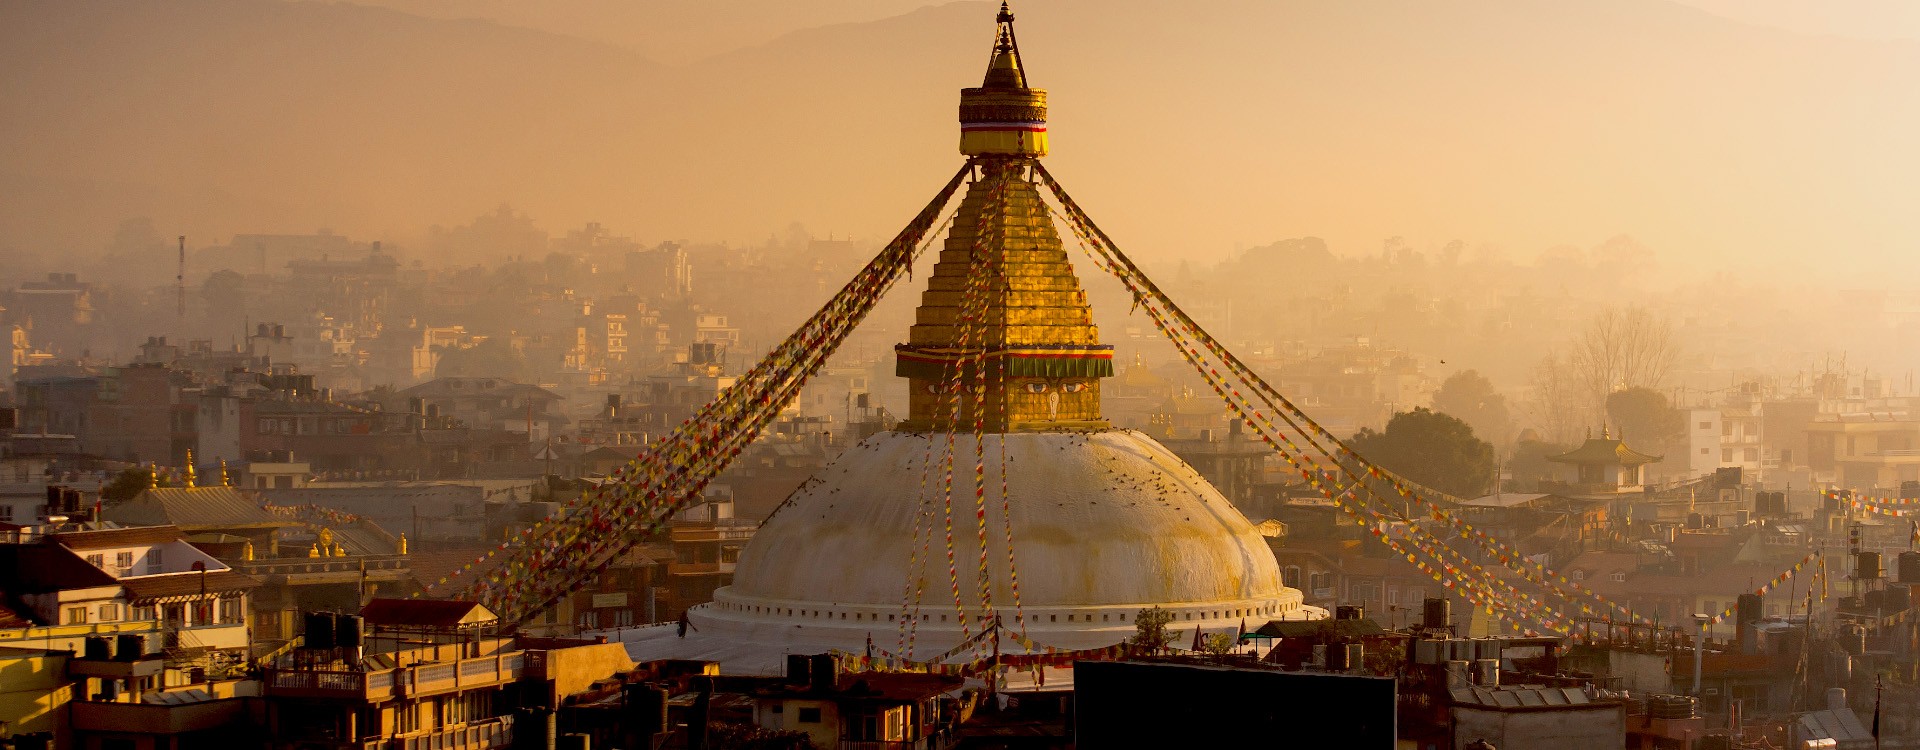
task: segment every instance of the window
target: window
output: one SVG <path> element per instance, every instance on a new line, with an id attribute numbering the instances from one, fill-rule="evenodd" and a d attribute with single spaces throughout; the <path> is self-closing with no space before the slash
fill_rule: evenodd
<path id="1" fill-rule="evenodd" d="M 99 605 L 97 613 L 100 622 L 112 622 L 120 619 L 119 608 L 117 604 L 108 603 Z"/>
<path id="2" fill-rule="evenodd" d="M 233 624 L 242 623 L 244 619 L 244 599 L 237 597 L 222 599 L 220 603 L 220 622 Z"/>
<path id="3" fill-rule="evenodd" d="M 1699 429 L 1705 431 L 1712 429 L 1712 423 L 1709 421 L 1703 421 L 1699 423 Z"/>
<path id="4" fill-rule="evenodd" d="M 85 556 L 87 563 L 97 568 L 104 568 L 104 558 L 102 554 L 93 554 Z"/>
<path id="5" fill-rule="evenodd" d="M 1610 574 L 1610 580 L 1614 582 L 1624 582 L 1627 577 L 1625 572 L 1621 571 L 1617 571 Z"/>
<path id="6" fill-rule="evenodd" d="M 821 719 L 821 709 L 817 707 L 801 707 L 797 710 L 799 723 L 820 723 Z"/>
<path id="7" fill-rule="evenodd" d="M 1576 570 L 1570 572 L 1569 576 L 1571 580 L 1578 581 L 1584 580 L 1584 571 Z"/>
<path id="8" fill-rule="evenodd" d="M 14 509 L 12 505 L 0 505 L 0 521 L 12 521 L 14 517 Z"/>
<path id="9" fill-rule="evenodd" d="M 1301 568 L 1298 566 L 1289 566 L 1284 569 L 1283 576 L 1283 585 L 1294 588 L 1299 588 L 1301 584 Z"/>
<path id="10" fill-rule="evenodd" d="M 156 547 L 149 551 L 146 557 L 146 570 L 149 575 L 156 574 L 162 572 L 164 568 L 163 557 L 164 549 Z"/>
<path id="11" fill-rule="evenodd" d="M 88 607 L 71 607 L 66 610 L 65 624 L 84 624 L 88 622 Z"/>
<path id="12" fill-rule="evenodd" d="M 1702 447 L 1699 451 L 1701 455 L 1710 455 L 1710 448 Z"/>
<path id="13" fill-rule="evenodd" d="M 132 608 L 131 619 L 138 621 L 151 621 L 155 619 L 155 610 L 153 606 L 149 605 L 137 606 Z"/>
<path id="14" fill-rule="evenodd" d="M 123 570 L 133 567 L 133 553 L 129 551 L 124 551 L 116 553 L 116 566 Z"/>

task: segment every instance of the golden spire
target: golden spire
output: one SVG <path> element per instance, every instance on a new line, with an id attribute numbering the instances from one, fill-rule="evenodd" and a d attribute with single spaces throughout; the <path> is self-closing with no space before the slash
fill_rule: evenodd
<path id="1" fill-rule="evenodd" d="M 231 487 L 232 485 L 227 463 L 222 457 L 219 462 L 220 470 L 220 486 L 227 487 Z"/>
<path id="2" fill-rule="evenodd" d="M 1004 2 L 995 21 L 998 27 L 996 44 L 980 88 L 963 89 L 959 113 L 962 127 L 961 152 L 966 155 L 1045 156 L 1049 146 L 1046 126 L 1046 91 L 1029 88 L 1013 28 L 1013 15 Z"/>
<path id="3" fill-rule="evenodd" d="M 1031 173 L 1034 160 L 1047 152 L 1044 91 L 1028 88 L 1012 28 L 1012 13 L 1002 5 L 995 51 L 982 87 L 961 91 L 962 150 L 977 169 L 960 205 L 917 312 L 908 343 L 897 346 L 897 374 L 910 380 L 909 430 L 970 430 L 978 418 L 992 431 L 1106 427 L 1100 412 L 1098 379 L 1113 375 L 1112 347 L 1100 344 L 1086 298 Z"/>
<path id="4" fill-rule="evenodd" d="M 150 462 L 148 467 L 149 481 L 149 489 L 155 489 L 159 488 L 159 475 L 156 464 Z"/>
<path id="5" fill-rule="evenodd" d="M 194 467 L 193 452 L 189 447 L 186 452 L 186 459 L 184 473 L 185 486 L 189 488 L 197 487 L 196 483 L 197 475 Z"/>

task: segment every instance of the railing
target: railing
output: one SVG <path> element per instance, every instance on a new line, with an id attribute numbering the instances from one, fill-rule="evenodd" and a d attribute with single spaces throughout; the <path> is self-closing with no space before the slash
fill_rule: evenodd
<path id="1" fill-rule="evenodd" d="M 841 740 L 838 746 L 840 750 L 909 750 L 920 744 L 909 741 L 879 741 Z"/>
<path id="2" fill-rule="evenodd" d="M 368 673 L 360 672 L 310 670 L 272 670 L 269 674 L 268 686 L 270 689 L 315 690 L 365 693 L 368 686 Z"/>
<path id="3" fill-rule="evenodd" d="M 341 558 L 295 558 L 260 560 L 242 562 L 237 565 L 238 571 L 253 576 L 289 575 L 323 573 L 354 573 L 404 570 L 408 568 L 408 557 L 399 555 Z"/>
<path id="4" fill-rule="evenodd" d="M 384 744 L 374 743 L 369 747 L 381 750 L 484 750 L 509 747 L 513 740 L 512 717 L 504 716 L 474 724 L 398 737 Z"/>
<path id="5" fill-rule="evenodd" d="M 433 663 L 388 670 L 365 672 L 340 670 L 276 669 L 268 671 L 268 690 L 284 695 L 319 694 L 342 698 L 344 693 L 367 700 L 383 700 L 399 693 L 416 696 L 454 691 L 464 688 L 499 684 L 519 679 L 524 672 L 526 662 L 523 652 L 450 662 Z"/>

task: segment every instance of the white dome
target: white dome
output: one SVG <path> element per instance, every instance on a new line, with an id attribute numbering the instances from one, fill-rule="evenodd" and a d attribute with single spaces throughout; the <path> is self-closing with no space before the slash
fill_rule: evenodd
<path id="1" fill-rule="evenodd" d="M 1284 587 L 1272 551 L 1247 520 L 1200 475 L 1157 442 L 1133 430 L 1005 434 L 1004 449 L 1021 623 L 1037 642 L 1067 649 L 1115 644 L 1132 633 L 1137 610 L 1155 605 L 1174 612 L 1173 630 L 1254 628 L 1268 620 L 1316 617 L 1325 613 L 1301 605 L 1301 592 Z M 946 495 L 941 460 L 950 438 L 944 434 L 885 432 L 862 441 L 806 482 L 756 533 L 737 564 L 734 582 L 693 612 L 698 627 L 741 634 L 860 645 L 867 633 L 890 647 L 904 617 L 915 612 L 908 599 L 911 573 L 923 572 L 917 638 L 944 646 L 958 640 L 960 620 L 948 567 Z M 968 620 L 979 621 L 980 523 L 976 520 L 974 436 L 953 435 L 952 545 L 960 595 Z M 993 605 L 1010 628 L 1016 616 L 1006 545 L 1008 534 L 1001 498 L 1002 435 L 985 436 L 986 546 Z M 931 528 L 916 533 L 916 513 L 931 508 Z"/>

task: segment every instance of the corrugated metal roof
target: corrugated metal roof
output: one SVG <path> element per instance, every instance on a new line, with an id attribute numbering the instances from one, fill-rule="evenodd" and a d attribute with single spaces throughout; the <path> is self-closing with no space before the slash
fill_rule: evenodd
<path id="1" fill-rule="evenodd" d="M 1799 719 L 1805 738 L 1812 739 L 1832 738 L 1838 742 L 1865 741 L 1873 739 L 1871 733 L 1850 708 L 1810 712 L 1803 715 Z"/>
<path id="2" fill-rule="evenodd" d="M 106 520 L 137 526 L 173 525 L 192 530 L 248 527 L 263 528 L 285 526 L 287 522 L 273 516 L 233 487 L 150 488 L 127 502 L 105 508 L 103 514 Z"/>
<path id="3" fill-rule="evenodd" d="M 1455 689 L 1450 692 L 1455 704 L 1504 709 L 1547 709 L 1561 707 L 1571 708 L 1591 705 L 1595 703 L 1580 688 L 1527 687 L 1475 687 Z"/>
<path id="4" fill-rule="evenodd" d="M 127 591 L 129 599 L 137 604 L 173 597 L 197 595 L 203 591 L 214 594 L 248 590 L 259 586 L 260 582 L 252 577 L 230 570 L 224 570 L 205 573 L 186 573 L 128 578 L 119 580 Z"/>

